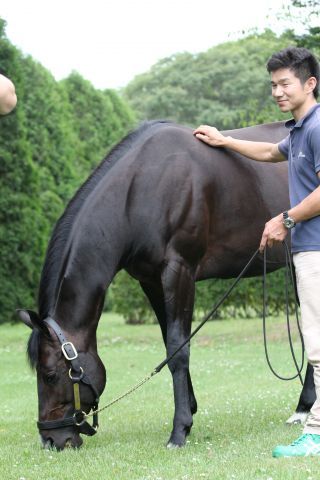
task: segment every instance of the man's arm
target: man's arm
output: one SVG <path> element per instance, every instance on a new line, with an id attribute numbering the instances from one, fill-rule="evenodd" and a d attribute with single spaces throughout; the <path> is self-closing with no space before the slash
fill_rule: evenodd
<path id="1" fill-rule="evenodd" d="M 0 74 L 0 115 L 5 115 L 11 112 L 15 108 L 17 101 L 17 97 L 15 91 L 15 87 L 12 81 L 3 75 Z"/>
<path id="2" fill-rule="evenodd" d="M 293 218 L 296 223 L 310 219 L 316 216 L 320 215 L 320 185 L 310 194 L 305 198 L 297 205 L 288 211 L 289 216 Z M 320 173 L 318 173 L 318 177 L 320 180 Z"/>
<path id="3" fill-rule="evenodd" d="M 214 127 L 202 125 L 193 132 L 196 137 L 211 146 L 218 147 L 225 147 L 243 155 L 253 160 L 265 162 L 280 162 L 286 160 L 286 159 L 281 153 L 278 148 L 278 144 L 276 144 L 265 142 L 258 142 L 235 139 L 230 136 L 224 136 Z"/>
<path id="4" fill-rule="evenodd" d="M 296 223 L 310 219 L 316 216 L 320 215 L 320 185 L 310 194 L 297 205 L 289 210 L 288 209 L 288 214 Z M 274 242 L 279 242 L 284 240 L 288 232 L 288 231 L 283 224 L 283 215 L 281 213 L 267 222 L 260 242 L 260 251 L 262 252 L 267 244 L 271 248 Z M 320 173 L 317 173 L 318 176 L 320 180 Z"/>

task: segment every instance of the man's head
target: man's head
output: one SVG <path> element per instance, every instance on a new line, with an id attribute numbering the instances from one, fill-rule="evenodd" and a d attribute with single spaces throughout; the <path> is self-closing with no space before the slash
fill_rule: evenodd
<path id="1" fill-rule="evenodd" d="M 272 95 L 283 113 L 290 111 L 294 117 L 296 121 L 303 117 L 315 103 L 318 96 L 319 82 L 319 65 L 314 55 L 305 48 L 289 47 L 272 55 L 267 64 L 267 68 L 271 75 Z"/>
<path id="2" fill-rule="evenodd" d="M 320 74 L 319 63 L 313 54 L 308 50 L 304 48 L 294 47 L 289 47 L 272 55 L 267 64 L 267 69 L 270 74 L 281 69 L 290 69 L 300 81 L 303 86 L 310 77 L 316 78 L 316 85 L 313 91 L 314 98 L 318 98 L 319 90 L 319 80 Z"/>

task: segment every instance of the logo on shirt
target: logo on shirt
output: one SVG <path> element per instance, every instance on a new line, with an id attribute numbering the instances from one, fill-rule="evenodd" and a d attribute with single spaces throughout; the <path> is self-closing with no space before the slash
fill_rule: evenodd
<path id="1" fill-rule="evenodd" d="M 298 155 L 298 158 L 305 158 L 306 156 L 301 150 Z"/>

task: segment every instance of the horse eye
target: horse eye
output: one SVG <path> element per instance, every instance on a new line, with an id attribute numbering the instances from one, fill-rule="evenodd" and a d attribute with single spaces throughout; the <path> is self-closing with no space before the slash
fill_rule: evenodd
<path id="1" fill-rule="evenodd" d="M 56 383 L 57 379 L 57 374 L 55 372 L 51 372 L 47 374 L 45 374 L 43 375 L 43 379 L 46 384 L 51 385 Z"/>

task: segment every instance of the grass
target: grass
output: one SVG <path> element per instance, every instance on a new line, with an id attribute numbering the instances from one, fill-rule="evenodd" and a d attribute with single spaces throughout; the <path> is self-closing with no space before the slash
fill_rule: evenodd
<path id="1" fill-rule="evenodd" d="M 315 480 L 319 478 L 319 458 L 289 459 L 276 460 L 271 457 L 272 448 L 277 444 L 290 442 L 302 432 L 299 426 L 288 427 L 283 423 L 295 408 L 301 388 L 298 380 L 289 383 L 276 380 L 268 370 L 263 351 L 260 319 L 209 322 L 198 334 L 192 343 L 191 356 L 191 372 L 198 405 L 192 432 L 185 447 L 177 450 L 166 450 L 165 445 L 170 433 L 173 414 L 173 399 L 171 377 L 166 369 L 136 392 L 100 415 L 100 430 L 95 437 L 84 437 L 84 446 L 77 451 L 67 450 L 61 452 L 41 450 L 35 423 L 37 415 L 36 378 L 26 363 L 25 348 L 29 332 L 24 325 L 5 325 L 0 327 L 1 394 L 0 454 L 0 476 L 2 480 L 68 480 L 72 479 L 109 480 L 199 480 L 203 479 L 228 480 L 267 480 L 298 479 Z M 134 326 L 125 325 L 120 317 L 106 313 L 100 321 L 99 334 L 99 352 L 107 368 L 108 383 L 101 401 L 103 405 L 143 378 L 165 357 L 158 325 Z M 274 363 L 283 375 L 293 374 L 293 366 L 285 334 L 284 319 L 269 319 L 270 353 Z"/>

